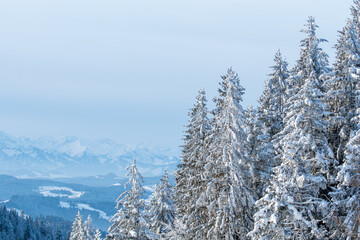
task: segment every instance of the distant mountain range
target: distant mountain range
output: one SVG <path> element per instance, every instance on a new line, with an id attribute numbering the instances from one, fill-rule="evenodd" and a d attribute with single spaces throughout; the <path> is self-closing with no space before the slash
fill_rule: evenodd
<path id="1" fill-rule="evenodd" d="M 119 144 L 109 139 L 105 139 L 94 141 L 64 136 L 33 138 L 17 138 L 0 131 L 0 173 L 7 174 L 14 176 L 28 178 L 62 178 L 104 175 L 111 173 L 123 178 L 126 172 L 125 168 L 130 165 L 133 158 L 136 158 L 139 171 L 146 177 L 158 176 L 163 174 L 166 167 L 170 171 L 174 170 L 179 162 L 178 153 L 169 149 L 149 147 L 144 145 L 127 146 Z"/>

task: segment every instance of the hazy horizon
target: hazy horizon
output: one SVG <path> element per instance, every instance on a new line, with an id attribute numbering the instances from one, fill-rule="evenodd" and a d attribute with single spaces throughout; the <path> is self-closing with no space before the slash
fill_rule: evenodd
<path id="1" fill-rule="evenodd" d="M 0 51 L 0 77 L 2 85 L 0 89 L 0 130 L 12 135 L 32 137 L 62 135 L 91 139 L 109 138 L 123 144 L 149 143 L 155 146 L 178 148 L 182 143 L 183 131 L 188 119 L 187 113 L 194 103 L 198 90 L 205 87 L 210 107 L 212 98 L 216 96 L 220 77 L 230 65 L 239 73 L 242 85 L 246 88 L 243 105 L 255 105 L 272 66 L 274 53 L 279 48 L 292 67 L 299 54 L 299 41 L 306 36 L 300 32 L 309 16 L 314 16 L 319 27 L 317 35 L 330 41 L 321 45 L 330 56 L 330 63 L 334 61 L 336 39 L 350 13 L 351 0 L 289 1 L 280 0 L 274 1 L 195 1 L 125 1 L 65 0 L 60 2 L 40 0 L 29 1 L 9 0 L 0 0 L 0 29 L 2 33 Z"/>

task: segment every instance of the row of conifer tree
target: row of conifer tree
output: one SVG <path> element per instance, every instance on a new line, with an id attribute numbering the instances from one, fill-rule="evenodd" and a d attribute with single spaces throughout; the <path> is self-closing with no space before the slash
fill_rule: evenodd
<path id="1" fill-rule="evenodd" d="M 131 189 L 118 198 L 118 211 L 111 220 L 113 224 L 109 229 L 108 239 L 256 239 L 360 239 L 360 87 L 360 1 L 355 0 L 351 10 L 351 16 L 341 31 L 336 46 L 336 62 L 330 67 L 327 55 L 320 46 L 325 41 L 316 35 L 317 26 L 313 17 L 309 17 L 302 32 L 307 36 L 300 42 L 300 57 L 291 69 L 279 51 L 275 54 L 275 62 L 259 101 L 259 107 L 243 109 L 241 103 L 245 89 L 241 86 L 238 76 L 230 67 L 220 83 L 219 94 L 214 100 L 216 107 L 211 112 L 207 109 L 205 91 L 200 91 L 194 108 L 189 113 L 190 120 L 185 133 L 181 163 L 175 173 L 176 182 L 173 193 L 166 174 L 156 190 L 148 208 L 141 197 L 144 191 L 141 185 L 141 176 L 136 169 L 135 160 L 129 171 Z"/>
<path id="2" fill-rule="evenodd" d="M 25 216 L 23 211 L 19 211 L 14 209 L 9 209 L 4 206 L 0 206 L 0 239 L 3 240 L 65 240 L 69 239 L 71 223 L 72 222 L 66 221 L 59 217 L 38 217 L 34 218 L 26 215 Z"/>

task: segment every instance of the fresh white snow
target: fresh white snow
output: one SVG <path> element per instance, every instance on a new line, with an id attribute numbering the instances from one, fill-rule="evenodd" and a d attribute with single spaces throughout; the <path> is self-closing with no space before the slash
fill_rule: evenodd
<path id="1" fill-rule="evenodd" d="M 156 188 L 157 184 L 152 184 L 154 185 L 147 185 L 143 186 L 144 189 L 151 192 L 154 192 Z"/>
<path id="2" fill-rule="evenodd" d="M 60 200 L 59 205 L 61 208 L 66 208 L 67 209 L 71 208 L 70 203 L 61 201 Z"/>
<path id="3" fill-rule="evenodd" d="M 39 189 L 39 193 L 46 197 L 67 197 L 72 199 L 76 198 L 80 198 L 85 192 L 80 191 L 76 191 L 70 188 L 66 187 L 48 186 L 40 186 Z M 53 191 L 66 191 L 69 193 L 57 193 Z"/>
<path id="4" fill-rule="evenodd" d="M 105 212 L 101 210 L 97 209 L 94 208 L 87 204 L 82 203 L 78 203 L 75 205 L 71 205 L 69 202 L 61 201 L 60 200 L 59 205 L 62 208 L 68 209 L 72 208 L 76 208 L 80 210 L 84 210 L 83 209 L 91 211 L 96 212 L 98 213 L 100 218 L 102 218 L 106 220 L 110 219 L 109 218 Z"/>
<path id="5" fill-rule="evenodd" d="M 87 204 L 79 203 L 78 205 L 77 203 L 77 208 L 81 210 L 84 209 L 96 212 L 100 213 L 99 214 L 100 218 L 102 218 L 106 220 L 110 219 L 109 218 L 105 212 L 98 209 L 93 208 L 91 207 Z"/>

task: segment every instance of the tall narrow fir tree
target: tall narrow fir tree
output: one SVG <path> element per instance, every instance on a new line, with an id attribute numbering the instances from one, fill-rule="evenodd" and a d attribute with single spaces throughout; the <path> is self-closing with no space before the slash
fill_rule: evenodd
<path id="1" fill-rule="evenodd" d="M 219 89 L 220 97 L 216 99 L 217 107 L 215 112 L 214 127 L 210 136 L 210 142 L 208 162 L 205 167 L 205 175 L 207 182 L 207 188 L 203 195 L 199 200 L 200 204 L 208 206 L 208 214 L 205 238 L 212 239 L 226 239 L 230 240 L 239 239 L 246 239 L 246 235 L 252 228 L 252 208 L 254 200 L 254 193 L 251 188 L 251 176 L 250 171 L 252 164 L 251 159 L 248 158 L 248 147 L 246 143 L 246 136 L 243 128 L 244 124 L 243 119 L 243 110 L 240 104 L 244 90 L 240 83 L 238 75 L 230 68 L 229 68 L 221 83 L 221 88 Z"/>
<path id="2" fill-rule="evenodd" d="M 147 239 L 148 230 L 147 225 L 142 215 L 142 212 L 144 208 L 144 199 L 141 198 L 144 196 L 145 189 L 142 187 L 143 177 L 139 172 L 136 166 L 136 161 L 134 158 L 131 167 L 127 167 L 127 176 L 131 177 L 125 185 L 125 189 L 129 185 L 131 185 L 130 189 L 121 194 L 118 198 L 116 208 L 118 209 L 116 213 L 110 220 L 112 223 L 108 230 L 109 233 L 106 237 L 106 239 L 122 240 L 125 239 Z"/>

